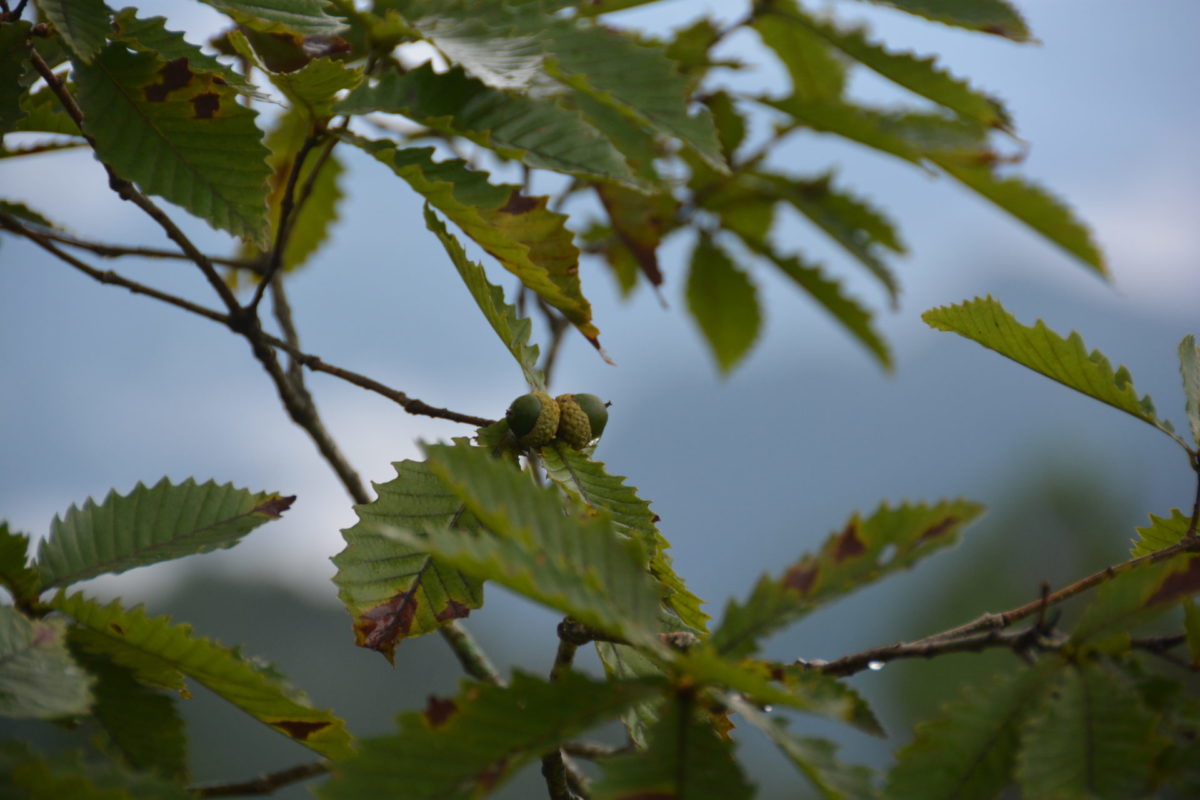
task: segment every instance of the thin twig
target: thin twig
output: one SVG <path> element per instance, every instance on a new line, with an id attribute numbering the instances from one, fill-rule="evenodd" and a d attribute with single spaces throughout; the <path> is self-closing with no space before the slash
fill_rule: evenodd
<path id="1" fill-rule="evenodd" d="M 86 250 L 104 258 L 114 258 L 127 256 L 191 261 L 184 253 L 165 249 L 106 244 L 83 239 L 54 231 L 42 230 L 41 234 L 51 241 Z M 206 256 L 212 264 L 259 272 L 263 271 L 261 264 L 256 259 L 238 259 L 210 255 Z"/>
<path id="2" fill-rule="evenodd" d="M 254 796 L 270 794 L 286 786 L 314 777 L 328 773 L 331 769 L 327 761 L 316 761 L 276 772 L 265 774 L 250 780 L 232 783 L 200 785 L 188 787 L 187 791 L 201 798 L 243 796 Z"/>
<path id="3" fill-rule="evenodd" d="M 561 748 L 564 754 L 575 757 L 595 761 L 599 761 L 629 753 L 636 749 L 631 745 L 616 747 L 598 743 L 574 741 L 563 742 Z"/>
<path id="4" fill-rule="evenodd" d="M 1018 631 L 1002 631 L 994 630 L 953 639 L 936 641 L 901 642 L 874 648 L 840 658 L 832 662 L 798 661 L 799 665 L 836 677 L 845 677 L 875 666 L 901 659 L 918 658 L 931 658 L 951 653 L 966 652 L 976 652 L 999 647 L 1006 647 L 1019 654 L 1039 649 L 1053 649 L 1061 644 L 1061 639 L 1035 625 Z"/>
<path id="5" fill-rule="evenodd" d="M 9 216 L 0 215 L 0 226 L 29 239 L 46 251 L 100 283 L 120 287 L 134 293 L 155 299 L 218 323 L 233 330 L 231 316 L 185 299 L 126 278 L 110 270 L 106 271 L 95 268 L 59 248 L 41 232 L 27 228 Z M 433 406 L 363 375 L 326 362 L 318 356 L 298 350 L 280 339 L 262 331 L 263 342 L 285 352 L 312 371 L 325 373 L 378 394 L 398 404 L 408 413 L 455 421 L 481 427 L 494 424 L 492 420 Z"/>

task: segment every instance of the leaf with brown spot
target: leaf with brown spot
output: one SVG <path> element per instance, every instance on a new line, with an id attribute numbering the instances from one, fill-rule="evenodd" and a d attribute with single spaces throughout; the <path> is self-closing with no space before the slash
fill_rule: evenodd
<path id="1" fill-rule="evenodd" d="M 924 557 L 957 542 L 960 530 L 982 512 L 982 505 L 963 500 L 953 500 L 935 504 L 903 504 L 894 508 L 884 503 L 868 518 L 855 514 L 840 531 L 830 536 L 818 552 L 805 555 L 786 570 L 779 579 L 763 575 L 744 604 L 733 600 L 727 605 L 724 619 L 710 641 L 721 654 L 732 657 L 745 657 L 757 651 L 761 639 L 800 619 L 819 606 L 897 571 L 911 567 Z"/>
<path id="2" fill-rule="evenodd" d="M 256 112 L 237 102 L 238 93 L 215 73 L 200 73 L 185 58 L 167 62 L 152 54 L 128 51 L 124 45 L 116 42 L 103 49 L 91 64 L 73 62 L 78 100 L 84 114 L 84 131 L 94 142 L 97 155 L 123 177 L 136 183 L 143 191 L 163 197 L 213 225 L 235 235 L 265 243 L 267 176 L 262 134 L 255 124 Z M 193 76 L 184 84 L 184 69 Z"/>
<path id="3" fill-rule="evenodd" d="M 643 273 L 653 286 L 660 286 L 663 282 L 663 276 L 658 263 L 657 248 L 666 234 L 673 230 L 678 201 L 668 192 L 645 194 L 614 184 L 597 184 L 596 189 L 617 237 L 633 256 Z"/>
<path id="4" fill-rule="evenodd" d="M 1071 635 L 1071 644 L 1088 649 L 1096 649 L 1106 653 L 1121 653 L 1129 651 L 1131 632 L 1169 610 L 1182 601 L 1200 592 L 1200 556 L 1182 553 L 1160 563 L 1141 566 L 1118 574 L 1098 587 Z"/>
<path id="5" fill-rule="evenodd" d="M 476 789 L 495 790 L 522 766 L 564 741 L 614 717 L 638 701 L 657 695 L 662 690 L 659 681 L 597 681 L 570 670 L 553 683 L 516 671 L 509 686 L 464 682 L 462 691 L 451 699 L 432 699 L 427 709 L 399 714 L 395 733 L 363 741 L 357 756 L 340 764 L 337 773 L 317 791 L 322 800 L 354 800 L 365 797 L 395 797 L 407 800 L 441 800 L 472 795 Z"/>
<path id="6" fill-rule="evenodd" d="M 463 503 L 422 462 L 406 461 L 393 464 L 398 476 L 385 484 L 374 484 L 378 497 L 370 504 L 355 507 L 360 522 L 342 532 L 347 545 L 333 560 L 338 569 L 333 581 L 339 586 L 339 597 L 353 617 L 357 645 L 380 651 L 391 661 L 395 646 L 406 637 L 427 634 L 483 604 L 482 582 L 467 577 L 439 561 L 423 549 L 406 545 L 385 536 L 382 531 L 391 527 L 420 533 L 449 525 L 469 531 L 480 531 L 478 521 L 464 511 Z M 456 616 L 446 616 L 451 608 Z"/>
<path id="7" fill-rule="evenodd" d="M 150 489 L 139 483 L 127 496 L 110 493 L 100 504 L 89 499 L 81 508 L 74 506 L 52 522 L 50 535 L 39 544 L 37 565 L 45 588 L 64 586 L 105 573 L 118 573 L 140 566 L 236 545 L 248 532 L 278 517 L 295 500 L 272 493 L 256 493 L 211 481 L 198 485 L 192 478 L 175 486 L 165 478 Z"/>
<path id="8" fill-rule="evenodd" d="M 72 644 L 90 652 L 103 654 L 117 664 L 130 668 L 142 682 L 174 689 L 183 687 L 183 676 L 201 684 L 257 720 L 327 758 L 338 760 L 349 757 L 354 751 L 353 740 L 342 721 L 327 711 L 312 708 L 305 696 L 283 682 L 278 673 L 214 641 L 194 635 L 190 626 L 173 624 L 168 617 L 149 617 L 142 607 L 124 609 L 118 600 L 103 606 L 78 594 L 68 596 L 61 591 L 48 605 L 73 619 L 81 636 L 72 635 Z M 116 628 L 124 632 L 114 636 Z"/>
<path id="9" fill-rule="evenodd" d="M 399 148 L 390 141 L 373 141 L 346 134 L 344 138 L 372 155 L 406 181 L 434 207 L 448 217 L 472 239 L 547 303 L 561 312 L 599 350 L 599 331 L 592 322 L 591 305 L 583 295 L 578 273 L 579 253 L 564 215 L 548 210 L 546 196 L 525 197 L 516 186 L 490 183 L 488 173 L 468 168 L 464 161 L 452 160 L 438 162 L 433 160 L 433 148 Z"/>

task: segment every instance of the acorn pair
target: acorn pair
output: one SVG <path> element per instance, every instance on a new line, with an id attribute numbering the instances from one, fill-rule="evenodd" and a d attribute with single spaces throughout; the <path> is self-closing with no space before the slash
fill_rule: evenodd
<path id="1" fill-rule="evenodd" d="M 540 447 L 557 439 L 577 449 L 585 447 L 600 436 L 607 422 L 608 416 L 606 404 L 593 394 L 563 394 L 554 399 L 541 391 L 520 396 L 512 403 L 505 414 L 510 430 L 521 444 L 530 447 Z"/>

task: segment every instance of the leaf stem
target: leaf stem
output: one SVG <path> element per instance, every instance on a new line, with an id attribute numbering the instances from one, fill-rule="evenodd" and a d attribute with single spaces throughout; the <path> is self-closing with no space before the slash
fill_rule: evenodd
<path id="1" fill-rule="evenodd" d="M 503 687 L 504 681 L 486 653 L 466 629 L 455 621 L 441 627 L 439 631 L 458 659 L 465 672 L 480 681 Z"/>
<path id="2" fill-rule="evenodd" d="M 317 761 L 270 773 L 264 774 L 249 780 L 230 783 L 201 785 L 188 787 L 187 791 L 201 798 L 267 795 L 286 786 L 330 772 L 330 763 L 325 761 Z"/>

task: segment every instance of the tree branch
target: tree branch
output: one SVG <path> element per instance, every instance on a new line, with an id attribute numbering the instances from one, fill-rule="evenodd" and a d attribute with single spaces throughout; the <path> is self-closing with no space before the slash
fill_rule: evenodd
<path id="1" fill-rule="evenodd" d="M 25 237 L 64 262 L 102 284 L 121 287 L 135 294 L 147 296 L 218 323 L 233 330 L 231 316 L 185 299 L 126 278 L 112 271 L 99 270 L 57 247 L 44 233 L 27 228 L 9 216 L 0 215 L 0 226 L 14 233 Z M 304 352 L 280 339 L 264 332 L 262 339 L 272 347 L 282 350 L 312 371 L 325 373 L 378 394 L 398 404 L 408 413 L 455 421 L 481 427 L 494 424 L 492 420 L 433 406 L 363 375 L 326 362 L 318 356 Z"/>
<path id="2" fill-rule="evenodd" d="M 165 249 L 105 244 L 83 239 L 54 231 L 38 231 L 46 238 L 52 241 L 86 250 L 104 258 L 112 258 L 128 256 L 189 261 L 192 260 L 182 253 Z M 208 260 L 213 264 L 263 273 L 263 268 L 257 260 L 238 259 L 207 255 Z"/>
<path id="3" fill-rule="evenodd" d="M 188 791 L 201 798 L 266 795 L 291 784 L 328 773 L 331 765 L 324 760 L 300 765 L 276 772 L 264 774 L 250 780 L 232 783 L 200 785 L 188 787 Z"/>
<path id="4" fill-rule="evenodd" d="M 295 200 L 295 189 L 305 161 L 309 153 L 319 142 L 315 133 L 307 136 L 298 151 L 293 161 L 280 204 L 280 210 L 274 242 L 269 254 L 264 278 L 259 283 L 247 307 L 248 311 L 255 314 L 267 288 L 272 285 L 274 279 L 283 262 L 283 257 L 294 220 Z"/>

